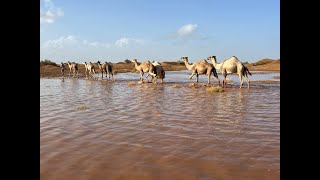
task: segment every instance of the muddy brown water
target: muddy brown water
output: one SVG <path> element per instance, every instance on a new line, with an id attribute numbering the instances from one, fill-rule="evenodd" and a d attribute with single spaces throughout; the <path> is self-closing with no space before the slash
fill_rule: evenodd
<path id="1" fill-rule="evenodd" d="M 234 84 L 223 93 L 209 93 L 203 88 L 173 88 L 173 84 L 187 85 L 190 72 L 168 72 L 165 85 L 140 84 L 128 86 L 129 81 L 137 80 L 138 74 L 132 73 L 118 74 L 116 82 L 78 79 L 40 79 L 40 175 L 41 179 L 163 179 L 280 179 L 280 84 L 264 85 L 252 85 L 250 90 L 245 88 L 238 90 L 237 76 L 233 76 Z M 280 73 L 253 74 L 250 80 L 268 80 Z M 200 82 L 206 82 L 206 78 L 200 76 Z"/>

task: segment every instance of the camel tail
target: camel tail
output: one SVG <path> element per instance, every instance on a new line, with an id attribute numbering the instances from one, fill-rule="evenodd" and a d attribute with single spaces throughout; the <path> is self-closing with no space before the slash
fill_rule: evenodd
<path id="1" fill-rule="evenodd" d="M 109 73 L 114 74 L 113 71 L 113 67 L 114 66 L 111 65 L 107 66 L 107 69 Z"/>
<path id="2" fill-rule="evenodd" d="M 244 66 L 244 70 L 243 75 L 247 72 L 251 77 L 252 75 L 246 66 Z"/>
<path id="3" fill-rule="evenodd" d="M 162 70 L 162 77 L 165 78 L 165 72 L 166 71 Z"/>
<path id="4" fill-rule="evenodd" d="M 215 77 L 218 78 L 218 77 L 215 67 L 212 72 Z"/>

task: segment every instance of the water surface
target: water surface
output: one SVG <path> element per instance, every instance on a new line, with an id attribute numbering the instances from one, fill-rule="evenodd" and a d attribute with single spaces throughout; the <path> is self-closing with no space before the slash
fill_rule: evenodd
<path id="1" fill-rule="evenodd" d="M 40 79 L 40 173 L 41 179 L 280 179 L 280 85 L 252 85 L 250 89 L 238 89 L 238 76 L 227 76 L 233 79 L 235 88 L 229 88 L 223 93 L 209 93 L 203 88 L 174 88 L 171 84 L 189 84 L 190 71 L 167 72 L 166 83 L 157 85 L 149 84 L 128 85 L 128 81 L 138 81 L 139 75 L 135 73 L 118 74 L 115 82 L 95 80 L 73 79 Z M 280 73 L 268 73 L 264 74 L 254 74 L 249 80 L 264 80 L 271 79 Z M 200 83 L 206 83 L 206 77 L 200 75 Z M 87 109 L 78 109 L 81 105 Z"/>

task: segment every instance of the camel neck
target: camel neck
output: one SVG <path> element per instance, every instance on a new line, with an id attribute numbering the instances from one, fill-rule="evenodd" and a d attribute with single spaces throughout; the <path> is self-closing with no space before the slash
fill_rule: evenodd
<path id="1" fill-rule="evenodd" d="M 221 65 L 222 64 L 219 64 L 215 61 L 217 60 L 212 60 L 211 58 L 212 63 L 215 68 L 216 69 L 220 69 Z"/>
<path id="2" fill-rule="evenodd" d="M 185 61 L 185 64 L 188 70 L 191 70 L 192 69 L 193 65 L 189 64 L 189 62 Z"/>
<path id="3" fill-rule="evenodd" d="M 134 63 L 136 69 L 138 69 L 139 66 L 138 66 L 137 62 L 134 61 L 133 63 Z"/>

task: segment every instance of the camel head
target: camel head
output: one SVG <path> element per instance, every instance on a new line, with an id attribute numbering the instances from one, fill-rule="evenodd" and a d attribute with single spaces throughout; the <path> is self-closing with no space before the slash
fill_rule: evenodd
<path id="1" fill-rule="evenodd" d="M 217 64 L 216 57 L 217 56 L 210 56 L 206 59 L 208 60 L 212 60 L 216 62 Z"/>
<path id="2" fill-rule="evenodd" d="M 188 62 L 188 57 L 181 57 L 181 61 L 186 62 Z"/>
<path id="3" fill-rule="evenodd" d="M 151 63 L 155 66 L 160 65 L 162 64 L 156 61 L 153 63 Z"/>
<path id="4" fill-rule="evenodd" d="M 130 61 L 132 62 L 137 62 L 137 59 L 133 59 L 133 60 Z"/>
<path id="5" fill-rule="evenodd" d="M 100 64 L 100 61 L 97 61 L 97 64 Z"/>

